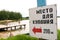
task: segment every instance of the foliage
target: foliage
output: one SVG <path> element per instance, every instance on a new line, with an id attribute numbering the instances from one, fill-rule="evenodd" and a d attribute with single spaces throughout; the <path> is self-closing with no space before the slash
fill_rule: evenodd
<path id="1" fill-rule="evenodd" d="M 11 12 L 3 10 L 1 11 L 0 12 L 0 20 L 21 20 L 22 18 L 22 17 L 21 13 L 17 12 Z"/>
<path id="2" fill-rule="evenodd" d="M 0 20 L 3 20 L 8 18 L 8 16 L 7 11 L 6 13 L 3 9 L 3 11 L 0 11 Z"/>
<path id="3" fill-rule="evenodd" d="M 22 20 L 29 20 L 29 17 L 23 17 Z"/>

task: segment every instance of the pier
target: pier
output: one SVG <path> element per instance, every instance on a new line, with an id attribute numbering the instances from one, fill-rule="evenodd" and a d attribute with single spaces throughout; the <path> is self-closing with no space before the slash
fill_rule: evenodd
<path id="1" fill-rule="evenodd" d="M 0 28 L 0 32 L 5 31 L 11 31 L 15 30 L 24 29 L 26 28 L 26 24 L 22 24 L 22 25 L 10 26 L 2 27 Z"/>

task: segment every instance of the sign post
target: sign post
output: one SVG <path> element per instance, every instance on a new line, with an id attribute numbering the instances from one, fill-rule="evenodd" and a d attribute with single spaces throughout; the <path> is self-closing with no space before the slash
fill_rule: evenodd
<path id="1" fill-rule="evenodd" d="M 34 37 L 41 38 L 47 40 L 57 40 L 57 12 L 56 3 L 55 5 L 51 5 L 45 6 L 34 8 L 29 9 L 29 14 L 30 24 L 29 22 L 30 28 L 30 35 Z"/>

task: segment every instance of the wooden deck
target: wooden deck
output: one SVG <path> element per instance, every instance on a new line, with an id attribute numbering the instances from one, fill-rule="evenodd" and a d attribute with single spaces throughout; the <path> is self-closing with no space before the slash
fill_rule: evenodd
<path id="1" fill-rule="evenodd" d="M 10 26 L 0 27 L 0 32 L 3 31 L 9 31 L 21 29 L 25 29 L 26 28 L 26 24 L 22 24 L 22 25 Z"/>

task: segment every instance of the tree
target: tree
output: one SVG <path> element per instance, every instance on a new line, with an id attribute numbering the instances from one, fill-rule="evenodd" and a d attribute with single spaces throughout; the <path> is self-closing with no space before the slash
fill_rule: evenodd
<path id="1" fill-rule="evenodd" d="M 8 20 L 6 19 L 11 20 L 21 20 L 22 18 L 22 17 L 21 13 L 17 12 L 11 12 L 3 10 L 1 11 L 0 12 L 0 20 Z"/>
<path id="2" fill-rule="evenodd" d="M 5 20 L 6 19 L 7 20 L 8 19 L 8 15 L 5 10 L 1 11 L 0 12 L 0 20 Z"/>

